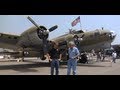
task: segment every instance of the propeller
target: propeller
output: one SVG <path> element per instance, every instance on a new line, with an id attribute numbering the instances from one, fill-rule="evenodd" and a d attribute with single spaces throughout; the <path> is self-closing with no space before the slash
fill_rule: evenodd
<path id="1" fill-rule="evenodd" d="M 28 16 L 27 18 L 39 29 L 43 31 L 44 31 L 44 30 L 40 28 L 36 22 L 30 17 Z M 58 26 L 56 25 L 54 26 L 50 28 L 49 27 L 49 32 L 51 32 L 58 28 Z"/>
<path id="2" fill-rule="evenodd" d="M 43 56 L 42 60 L 46 60 L 45 59 L 44 55 L 46 54 L 48 50 L 47 48 L 48 44 L 47 46 L 47 40 L 49 33 L 50 32 L 51 32 L 58 28 L 58 26 L 56 25 L 52 27 L 47 30 L 44 26 L 38 26 L 38 25 L 32 18 L 28 16 L 27 19 L 29 19 L 31 22 L 32 23 L 37 27 L 40 32 L 39 32 L 41 40 L 42 38 L 43 44 Z M 43 27 L 44 27 L 44 28 L 43 29 Z"/>
<path id="3" fill-rule="evenodd" d="M 41 29 L 37 24 L 32 18 L 28 16 L 27 18 L 39 29 Z"/>
<path id="4" fill-rule="evenodd" d="M 56 25 L 52 27 L 49 29 L 49 32 L 51 32 L 58 28 L 58 26 Z"/>

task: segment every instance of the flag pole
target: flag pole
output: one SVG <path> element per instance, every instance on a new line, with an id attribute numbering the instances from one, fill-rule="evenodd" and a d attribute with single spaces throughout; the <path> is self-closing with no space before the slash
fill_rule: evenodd
<path id="1" fill-rule="evenodd" d="M 80 19 L 80 27 L 82 31 L 82 29 L 81 18 Z"/>

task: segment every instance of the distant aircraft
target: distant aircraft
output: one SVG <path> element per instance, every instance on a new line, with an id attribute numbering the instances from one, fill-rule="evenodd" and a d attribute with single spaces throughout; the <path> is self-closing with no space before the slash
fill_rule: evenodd
<path id="1" fill-rule="evenodd" d="M 116 36 L 112 31 L 101 29 L 97 29 L 93 31 L 89 31 L 85 32 L 82 30 L 75 31 L 75 30 L 70 31 L 70 33 L 66 34 L 63 35 L 53 39 L 49 40 L 48 41 L 49 33 L 50 32 L 51 32 L 58 28 L 57 24 L 49 29 L 48 29 L 44 26 L 38 26 L 28 15 L 28 19 L 36 26 L 30 28 L 24 32 L 19 36 L 17 35 L 12 35 L 8 34 L 0 33 L 0 48 L 4 48 L 11 49 L 17 51 L 22 51 L 19 53 L 13 54 L 13 56 L 20 57 L 26 56 L 27 57 L 39 57 L 43 60 L 45 60 L 45 57 L 44 57 L 46 53 L 50 48 L 50 43 L 57 42 L 59 45 L 60 49 L 64 50 L 63 51 L 63 57 L 64 59 L 65 52 L 64 51 L 66 51 L 68 42 L 70 41 L 74 41 L 74 39 L 77 35 L 79 44 L 78 46 L 78 48 L 79 46 L 81 51 L 89 51 L 93 49 L 95 50 L 97 49 L 101 49 L 110 48 L 111 46 L 112 41 L 114 40 Z M 25 52 L 27 53 L 24 53 Z"/>

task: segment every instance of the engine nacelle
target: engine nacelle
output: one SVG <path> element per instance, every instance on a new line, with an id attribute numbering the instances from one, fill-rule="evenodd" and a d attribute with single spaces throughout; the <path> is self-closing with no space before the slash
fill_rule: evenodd
<path id="1" fill-rule="evenodd" d="M 44 26 L 40 26 L 40 28 L 44 30 L 45 31 L 47 32 L 45 33 L 43 33 L 42 30 L 41 30 L 36 27 L 32 27 L 27 30 L 21 34 L 21 37 L 18 43 L 19 46 L 27 48 L 25 47 L 31 47 L 35 46 L 38 47 L 36 46 L 42 47 L 43 43 L 43 38 L 48 38 L 48 35 L 47 30 Z"/>

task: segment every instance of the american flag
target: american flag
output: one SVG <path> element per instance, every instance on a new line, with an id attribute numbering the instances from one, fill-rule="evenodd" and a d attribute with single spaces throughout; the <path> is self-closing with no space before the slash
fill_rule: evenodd
<path id="1" fill-rule="evenodd" d="M 79 21 L 80 23 L 80 16 L 74 20 L 71 24 L 72 27 L 75 26 Z"/>

